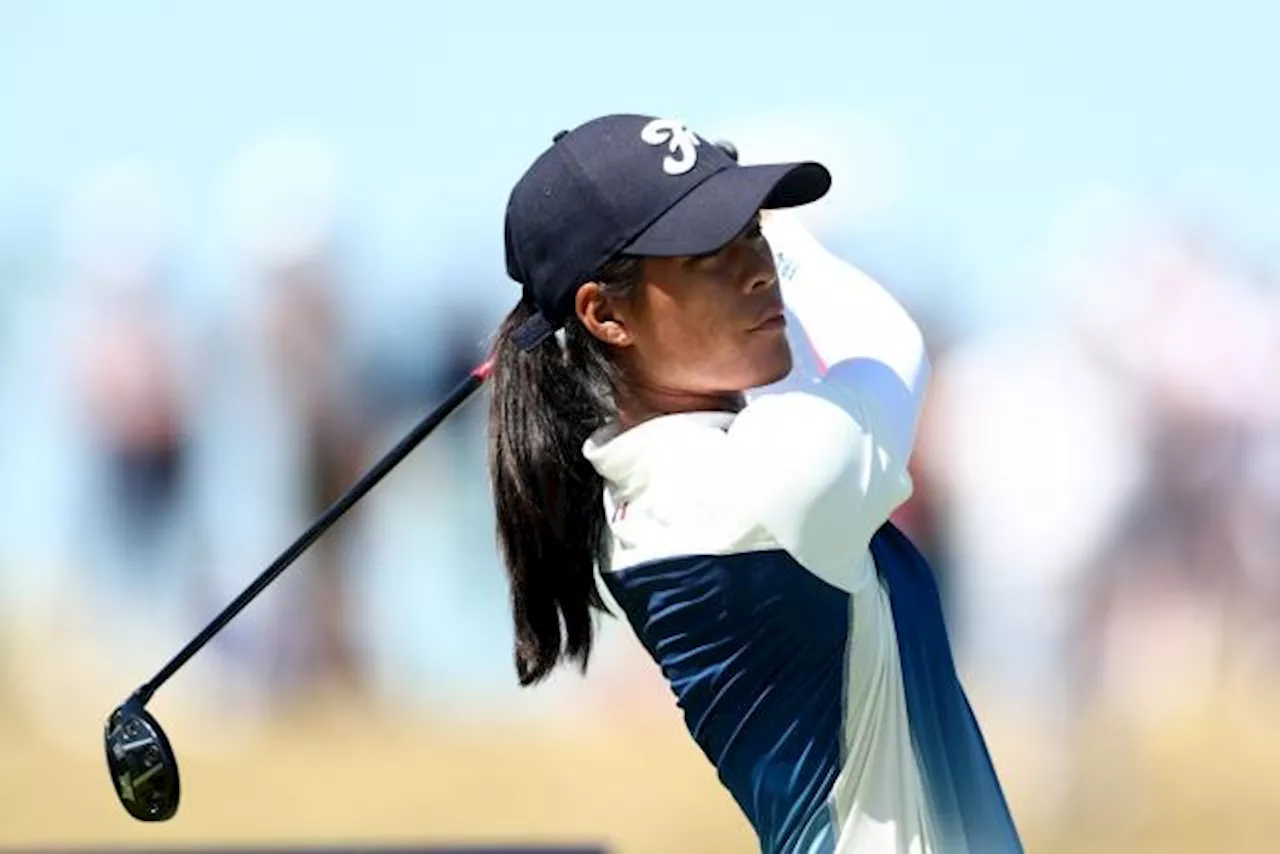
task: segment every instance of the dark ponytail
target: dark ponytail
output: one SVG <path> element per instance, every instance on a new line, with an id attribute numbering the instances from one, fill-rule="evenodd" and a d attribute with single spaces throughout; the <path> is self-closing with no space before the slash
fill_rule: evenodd
<path id="1" fill-rule="evenodd" d="M 494 345 L 488 429 L 488 466 L 496 513 L 498 545 L 509 577 L 515 633 L 515 663 L 520 684 L 528 686 L 544 678 L 564 656 L 576 661 L 585 672 L 594 639 L 593 610 L 604 610 L 595 583 L 594 568 L 608 549 L 608 532 L 602 504 L 603 482 L 581 450 L 588 436 L 616 415 L 615 392 L 619 378 L 607 346 L 594 337 L 573 317 L 564 329 L 564 343 L 552 336 L 531 352 L 522 352 L 510 335 L 535 309 L 523 298 L 501 325 Z M 623 259 L 609 263 L 595 279 L 610 293 L 624 293 L 632 287 L 639 273 L 639 260 Z"/>

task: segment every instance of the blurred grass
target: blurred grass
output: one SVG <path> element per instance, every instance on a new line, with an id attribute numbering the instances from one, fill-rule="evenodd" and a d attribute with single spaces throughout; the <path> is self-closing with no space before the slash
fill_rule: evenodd
<path id="1" fill-rule="evenodd" d="M 677 730 L 634 725 L 614 731 L 595 729 L 570 732 L 564 726 L 504 730 L 487 725 L 413 723 L 353 712 L 281 721 L 218 758 L 206 750 L 192 749 L 192 734 L 165 721 L 182 763 L 183 803 L 178 815 L 164 825 L 141 825 L 126 816 L 117 803 L 99 757 L 52 756 L 33 742 L 3 744 L 0 799 L 4 811 L 0 844 L 284 843 L 499 842 L 607 842 L 614 851 L 751 851 L 751 833 L 732 805 L 719 794 L 712 771 Z"/>
<path id="2" fill-rule="evenodd" d="M 214 658 L 197 658 L 175 688 L 161 692 L 149 706 L 166 728 L 180 759 L 184 800 L 177 817 L 161 825 L 143 825 L 128 817 L 116 802 L 101 751 L 102 720 L 144 669 L 84 640 L 70 611 L 57 622 L 17 644 L 14 619 L 3 626 L 10 655 L 0 655 L 0 848 L 242 844 L 605 843 L 614 854 L 757 851 L 750 829 L 689 737 L 658 674 L 644 667 L 604 668 L 589 681 L 570 677 L 461 718 L 403 714 L 323 697 L 263 720 L 258 708 L 204 682 Z M 970 685 L 970 693 L 1029 853 L 1042 854 L 1190 854 L 1276 851 L 1280 830 L 1280 694 L 1262 669 L 1205 685 L 1184 677 L 1182 698 L 1126 718 L 1121 707 L 1053 733 L 1031 717 L 1025 696 L 1003 703 Z M 527 701 L 560 691 L 556 705 L 531 713 Z M 1179 661 L 1167 660 L 1160 667 L 1176 675 Z"/>
<path id="3" fill-rule="evenodd" d="M 339 704 L 276 720 L 268 728 L 220 741 L 181 722 L 165 721 L 183 762 L 183 806 L 167 825 L 142 825 L 125 816 L 114 798 L 94 736 L 87 732 L 84 751 L 52 747 L 10 709 L 0 742 L 0 846 L 390 842 L 605 842 L 616 852 L 753 852 L 752 833 L 674 717 L 638 721 L 623 713 L 597 723 L 512 726 L 404 720 Z M 1071 752 L 1080 763 L 1081 787 L 1052 823 L 1029 782 L 1035 752 L 1031 736 L 1020 742 L 1010 727 L 990 716 L 990 741 L 1030 852 L 1120 854 L 1270 851 L 1280 833 L 1280 732 L 1274 723 L 1279 706 L 1269 699 L 1221 696 L 1210 705 L 1135 731 L 1097 722 L 1081 729 Z"/>

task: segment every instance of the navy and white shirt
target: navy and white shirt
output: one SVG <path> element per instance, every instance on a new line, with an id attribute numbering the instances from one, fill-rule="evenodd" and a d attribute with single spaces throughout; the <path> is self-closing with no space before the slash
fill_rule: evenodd
<path id="1" fill-rule="evenodd" d="M 754 828 L 766 854 L 1003 854 L 1022 850 L 986 747 L 955 670 L 933 576 L 921 554 L 887 519 L 912 493 L 907 468 L 929 367 L 919 329 L 898 303 L 874 281 L 830 255 L 798 223 L 771 212 L 764 229 L 777 257 L 798 363 L 788 380 L 753 394 L 741 412 L 690 412 L 654 418 L 624 432 L 607 426 L 588 439 L 583 452 L 605 480 L 612 553 L 599 572 L 606 597 L 621 611 L 668 681 L 693 736 Z"/>

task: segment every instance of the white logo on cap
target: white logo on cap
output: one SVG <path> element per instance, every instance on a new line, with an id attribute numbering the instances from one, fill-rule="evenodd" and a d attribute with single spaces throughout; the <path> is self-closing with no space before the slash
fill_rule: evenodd
<path id="1" fill-rule="evenodd" d="M 692 169 L 697 160 L 696 148 L 702 141 L 679 121 L 667 119 L 653 119 L 641 130 L 641 140 L 650 145 L 661 145 L 668 142 L 671 155 L 663 158 L 663 170 L 670 175 L 681 175 Z"/>

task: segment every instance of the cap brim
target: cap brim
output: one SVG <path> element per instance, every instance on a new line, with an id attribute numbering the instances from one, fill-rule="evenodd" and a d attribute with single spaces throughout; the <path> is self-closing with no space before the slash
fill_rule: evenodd
<path id="1" fill-rule="evenodd" d="M 795 207 L 819 200 L 831 187 L 831 175 L 825 167 L 815 162 L 737 166 L 724 169 L 708 178 L 683 197 L 621 250 L 625 254 L 669 257 L 704 254 L 716 251 L 734 239 L 760 210 Z"/>

